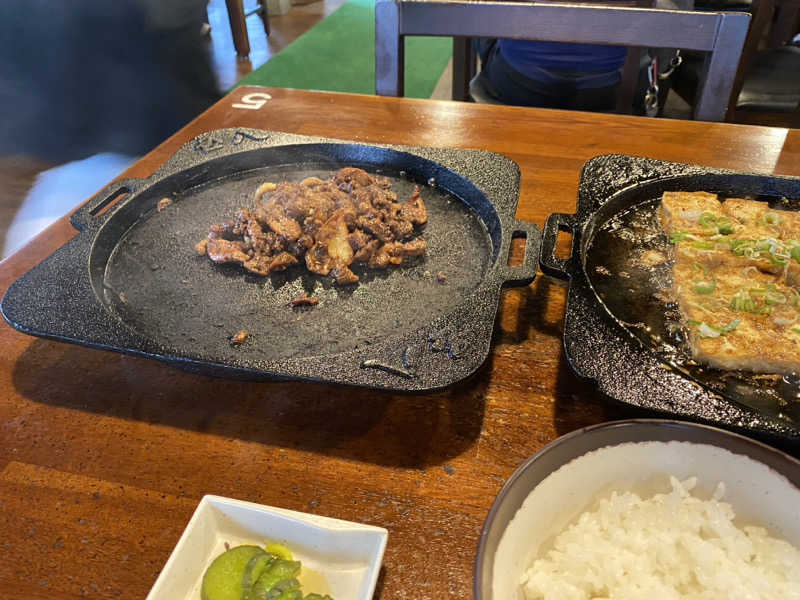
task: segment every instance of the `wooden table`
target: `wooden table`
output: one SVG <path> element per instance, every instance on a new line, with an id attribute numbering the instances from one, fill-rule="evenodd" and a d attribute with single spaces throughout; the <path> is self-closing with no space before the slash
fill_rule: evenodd
<path id="1" fill-rule="evenodd" d="M 383 526 L 391 533 L 375 598 L 386 600 L 471 598 L 473 561 L 480 529 L 497 491 L 524 459 L 558 436 L 583 426 L 626 415 L 606 407 L 591 387 L 578 381 L 564 358 L 560 339 L 566 288 L 540 275 L 531 287 L 503 294 L 491 357 L 473 378 L 434 395 L 406 396 L 314 384 L 289 383 L 249 384 L 190 375 L 153 361 L 36 339 L 0 325 L 0 588 L 15 598 L 142 598 L 147 594 L 202 495 L 210 493 Z M 768 173 L 800 174 L 800 131 L 430 101 L 279 90 L 260 108 L 233 108 L 245 95 L 266 90 L 242 87 L 134 165 L 125 176 L 147 177 L 189 138 L 214 128 L 243 126 L 372 142 L 488 149 L 511 157 L 522 168 L 522 195 L 517 217 L 542 225 L 549 212 L 573 212 L 580 167 L 590 156 L 616 152 Z M 76 233 L 64 218 L 0 266 L 1 291 Z"/>

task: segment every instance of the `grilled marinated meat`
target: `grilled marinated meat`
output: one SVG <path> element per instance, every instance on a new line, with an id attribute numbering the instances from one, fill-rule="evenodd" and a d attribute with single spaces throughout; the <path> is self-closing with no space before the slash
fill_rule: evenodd
<path id="1" fill-rule="evenodd" d="M 418 188 L 406 202 L 399 202 L 388 178 L 372 175 L 358 168 L 348 167 L 338 171 L 326 181 L 312 176 L 300 182 L 284 182 L 277 184 L 263 184 L 256 190 L 254 207 L 240 210 L 231 221 L 211 226 L 207 237 L 194 247 L 198 253 L 206 253 L 212 261 L 219 263 L 237 263 L 254 274 L 265 275 L 303 261 L 309 271 L 322 275 L 330 275 L 340 284 L 358 283 L 358 277 L 349 267 L 354 263 L 364 263 L 373 269 L 403 264 L 406 257 L 423 255 L 428 247 L 421 237 L 413 238 L 416 227 L 427 223 L 427 210 Z"/>
<path id="2" fill-rule="evenodd" d="M 304 292 L 303 292 L 292 300 L 289 305 L 293 307 L 310 306 L 315 306 L 319 303 L 319 299 L 315 297 L 311 296 Z"/>

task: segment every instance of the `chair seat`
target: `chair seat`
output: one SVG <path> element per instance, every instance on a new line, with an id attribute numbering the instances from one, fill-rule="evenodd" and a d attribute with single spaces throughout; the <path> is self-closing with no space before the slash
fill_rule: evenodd
<path id="1" fill-rule="evenodd" d="M 503 104 L 492 95 L 486 86 L 484 80 L 479 73 L 469 82 L 469 93 L 471 97 L 476 103 L 500 105 Z"/>
<path id="2" fill-rule="evenodd" d="M 737 102 L 737 108 L 781 112 L 791 112 L 797 109 L 800 104 L 800 47 L 794 46 L 784 46 L 758 57 L 754 66 L 745 82 Z"/>

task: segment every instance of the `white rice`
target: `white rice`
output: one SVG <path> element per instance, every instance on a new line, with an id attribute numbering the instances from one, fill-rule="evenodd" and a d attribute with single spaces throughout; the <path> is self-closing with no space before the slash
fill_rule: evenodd
<path id="1" fill-rule="evenodd" d="M 557 536 L 545 557 L 538 558 L 523 576 L 521 583 L 526 600 L 571 600 L 669 600 L 676 599 L 729 600 L 785 600 L 800 599 L 800 552 L 786 541 L 769 536 L 764 528 L 751 526 L 739 527 L 733 523 L 734 511 L 730 504 L 721 501 L 725 486 L 720 483 L 711 500 L 702 500 L 690 493 L 697 483 L 696 477 L 682 481 L 670 476 L 672 492 L 643 499 L 631 492 L 613 492 L 610 498 L 599 502 L 597 509 L 582 513 L 577 521 Z"/>

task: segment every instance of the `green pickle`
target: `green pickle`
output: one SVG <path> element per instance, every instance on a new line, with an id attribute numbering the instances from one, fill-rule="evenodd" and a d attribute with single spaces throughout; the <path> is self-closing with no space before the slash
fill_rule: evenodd
<path id="1" fill-rule="evenodd" d="M 304 597 L 298 579 L 301 569 L 301 562 L 293 560 L 292 553 L 283 545 L 270 543 L 263 549 L 259 547 L 247 545 L 231 548 L 216 558 L 205 572 L 201 590 L 201 600 L 333 600 L 330 596 L 311 593 Z"/>
<path id="2" fill-rule="evenodd" d="M 266 553 L 262 553 L 252 557 L 245 568 L 242 579 L 242 600 L 252 600 L 252 589 L 255 583 L 261 576 L 267 570 L 278 560 L 272 554 Z"/>
<path id="3" fill-rule="evenodd" d="M 300 590 L 300 582 L 296 579 L 286 579 L 277 583 L 269 592 L 267 598 L 269 600 L 294 600 L 298 598 L 302 600 L 302 593 Z"/>
<path id="4" fill-rule="evenodd" d="M 248 564 L 253 557 L 259 555 L 266 555 L 263 549 L 256 546 L 243 545 L 232 548 L 216 558 L 208 568 L 204 575 L 201 590 L 201 600 L 241 600 L 243 596 L 242 581 L 244 572 Z"/>
<path id="5" fill-rule="evenodd" d="M 271 567 L 262 574 L 258 581 L 263 587 L 269 591 L 274 586 L 283 580 L 295 578 L 300 573 L 301 567 L 301 563 L 296 561 L 287 561 L 278 559 Z"/>

